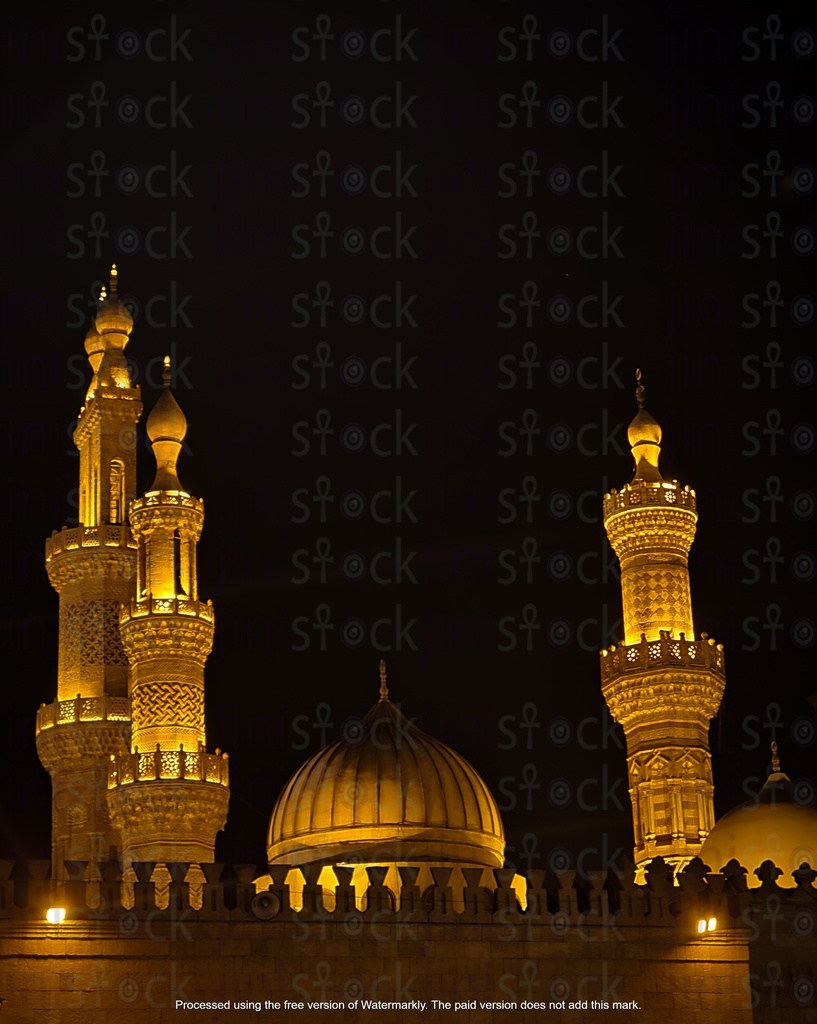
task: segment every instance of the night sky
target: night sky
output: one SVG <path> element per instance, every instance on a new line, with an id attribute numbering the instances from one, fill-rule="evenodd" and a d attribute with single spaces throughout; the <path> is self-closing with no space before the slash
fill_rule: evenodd
<path id="1" fill-rule="evenodd" d="M 173 355 L 176 395 L 190 422 L 179 474 L 188 491 L 205 499 L 205 530 L 198 549 L 200 593 L 215 603 L 217 639 L 206 670 L 208 745 L 231 753 L 232 803 L 218 859 L 262 863 L 272 803 L 293 770 L 377 700 L 379 659 L 386 658 L 392 696 L 423 730 L 451 744 L 477 767 L 497 797 L 517 869 L 598 860 L 633 848 L 623 740 L 601 699 L 597 650 L 621 639 L 618 569 L 600 520 L 601 496 L 633 475 L 625 428 L 634 414 L 635 367 L 643 370 L 648 408 L 664 428 L 662 472 L 697 489 L 700 522 L 690 561 L 695 625 L 726 645 L 727 692 L 711 733 L 719 815 L 756 790 L 767 770 L 772 738 L 804 804 L 815 798 L 814 652 L 814 198 L 814 36 L 794 5 L 741 4 L 732 15 L 703 4 L 629 5 L 507 3 L 355 5 L 349 12 L 319 4 L 155 4 L 144 10 L 75 3 L 23 9 L 6 19 L 4 306 L 5 454 L 3 756 L 0 855 L 48 857 L 50 782 L 35 753 L 35 709 L 56 696 L 58 602 L 43 569 L 43 540 L 76 519 L 77 456 L 70 437 L 90 376 L 82 342 L 111 261 L 136 321 L 128 352 L 148 410 L 159 394 L 161 357 Z M 153 478 L 148 447 L 140 453 L 140 492 Z"/>

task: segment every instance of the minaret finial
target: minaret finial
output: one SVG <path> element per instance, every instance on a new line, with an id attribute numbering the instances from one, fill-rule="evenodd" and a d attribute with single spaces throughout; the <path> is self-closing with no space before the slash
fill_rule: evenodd
<path id="1" fill-rule="evenodd" d="M 773 740 L 771 744 L 772 762 L 772 773 L 776 774 L 781 772 L 780 761 L 778 754 L 778 746 L 777 742 Z"/>
<path id="2" fill-rule="evenodd" d="M 163 383 L 165 388 L 170 388 L 172 376 L 171 365 L 171 359 L 169 355 L 165 355 L 163 362 L 163 368 L 162 375 Z"/>
<path id="3" fill-rule="evenodd" d="M 115 296 L 117 294 L 118 286 L 118 273 L 115 262 L 111 265 L 110 278 L 110 290 L 111 296 Z"/>
<path id="4" fill-rule="evenodd" d="M 644 408 L 644 398 L 645 388 L 642 382 L 642 374 L 640 368 L 636 368 L 636 378 L 637 384 L 635 394 L 639 410 Z"/>
<path id="5" fill-rule="evenodd" d="M 389 697 L 389 692 L 387 684 L 386 664 L 384 659 L 381 659 L 379 667 L 380 677 L 380 701 L 388 701 Z"/>

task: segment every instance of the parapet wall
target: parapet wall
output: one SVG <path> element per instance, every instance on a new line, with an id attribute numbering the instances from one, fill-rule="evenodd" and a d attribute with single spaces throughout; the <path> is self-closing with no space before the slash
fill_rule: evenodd
<path id="1" fill-rule="evenodd" d="M 724 874 L 707 874 L 694 862 L 675 887 L 665 864 L 654 861 L 645 886 L 634 885 L 631 872 L 533 874 L 528 881 L 524 910 L 512 885 L 513 871 L 496 870 L 491 886 L 465 883 L 456 902 L 450 868 L 435 869 L 435 884 L 421 892 L 404 867 L 398 894 L 382 885 L 385 868 L 371 868 L 365 893 L 343 882 L 327 900 L 313 873 L 305 872 L 300 911 L 291 908 L 286 866 L 273 868 L 271 888 L 256 894 L 254 865 L 201 865 L 205 880 L 191 903 L 190 865 L 168 865 L 163 880 L 150 881 L 154 865 L 135 864 L 136 880 L 124 895 L 118 864 L 68 864 L 73 874 L 61 892 L 69 913 L 62 924 L 47 924 L 44 913 L 54 897 L 46 862 L 4 867 L 0 890 L 0 993 L 8 1019 L 21 1024 L 49 1024 L 266 1020 L 299 1024 L 409 1021 L 506 1022 L 551 1020 L 664 1024 L 668 1022 L 798 1024 L 816 1017 L 817 894 L 812 871 L 802 871 L 793 890 L 778 887 L 774 865 L 764 865 L 761 887 L 748 891 L 740 866 Z M 230 1002 L 224 1009 L 183 1009 L 184 1004 Z M 402 1008 L 363 1008 L 368 1004 L 407 1004 Z"/>

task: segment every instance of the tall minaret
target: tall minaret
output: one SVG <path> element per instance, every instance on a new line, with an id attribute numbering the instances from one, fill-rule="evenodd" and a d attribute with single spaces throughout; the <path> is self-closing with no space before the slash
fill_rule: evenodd
<path id="1" fill-rule="evenodd" d="M 79 525 L 55 531 L 46 542 L 46 566 L 51 584 L 59 594 L 59 663 L 56 701 L 38 710 L 36 732 L 38 755 L 52 778 L 52 878 L 65 879 L 65 860 L 104 861 L 120 840 L 108 817 L 106 795 L 109 756 L 127 751 L 130 737 L 127 661 L 119 636 L 119 605 L 131 597 L 136 577 L 136 546 L 126 520 L 127 503 L 135 496 L 136 460 L 136 426 L 142 411 L 139 386 L 132 386 L 124 353 L 133 325 L 132 318 L 118 297 L 116 266 L 112 267 L 109 293 L 103 289 L 98 311 L 84 343 L 94 373 L 72 437 L 79 451 Z"/>
<path id="2" fill-rule="evenodd" d="M 713 789 L 708 735 L 709 721 L 718 711 L 725 684 L 723 648 L 704 634 L 695 642 L 687 561 L 697 522 L 695 491 L 663 478 L 659 470 L 661 428 L 644 407 L 644 388 L 637 370 L 637 413 L 627 431 L 636 468 L 632 482 L 604 496 L 604 523 L 610 542 L 620 562 L 625 643 L 601 652 L 602 689 L 613 718 L 622 725 L 626 736 L 629 785 L 634 820 L 635 862 L 640 877 L 647 862 L 659 855 L 679 869 L 697 855 L 713 824 Z"/>
<path id="3" fill-rule="evenodd" d="M 214 624 L 212 603 L 198 600 L 196 550 L 204 519 L 204 502 L 184 491 L 175 467 L 187 429 L 186 419 L 170 389 L 170 359 L 165 358 L 164 391 L 147 419 L 147 431 L 157 463 L 156 478 L 145 496 L 130 502 L 129 517 L 138 548 L 135 596 L 122 611 L 119 621 L 122 640 L 131 667 L 130 690 L 132 713 L 131 752 L 111 757 L 108 798 L 112 818 L 122 833 L 122 858 L 126 865 L 136 861 L 212 863 L 216 833 L 225 826 L 229 796 L 227 754 L 205 752 L 204 665 L 212 647 Z"/>

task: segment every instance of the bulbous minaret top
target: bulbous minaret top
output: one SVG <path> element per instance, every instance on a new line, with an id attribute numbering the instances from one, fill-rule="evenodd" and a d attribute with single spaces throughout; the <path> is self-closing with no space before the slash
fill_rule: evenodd
<path id="1" fill-rule="evenodd" d="M 150 489 L 152 491 L 184 491 L 177 473 L 177 462 L 187 430 L 187 421 L 170 388 L 172 374 L 169 356 L 165 356 L 163 372 L 164 390 L 149 415 L 146 424 L 146 428 L 157 464 L 156 476 Z"/>
<path id="2" fill-rule="evenodd" d="M 664 480 L 659 471 L 660 444 L 662 437 L 662 431 L 660 426 L 644 407 L 644 396 L 645 388 L 642 382 L 641 369 L 636 369 L 637 388 L 635 393 L 638 406 L 638 411 L 628 428 L 627 434 L 635 465 L 634 481 L 641 480 L 650 483 L 660 483 Z"/>
<path id="3" fill-rule="evenodd" d="M 664 479 L 659 469 L 662 429 L 644 407 L 644 386 L 638 369 L 636 395 L 638 410 L 627 431 L 635 466 L 634 478 L 621 489 L 604 495 L 604 525 L 620 564 L 624 642 L 601 651 L 602 691 L 614 719 L 623 726 L 627 742 L 628 772 L 634 819 L 635 861 L 640 872 L 653 856 L 661 855 L 677 869 L 699 854 L 713 822 L 711 761 L 708 742 L 709 719 L 716 714 L 724 689 L 723 649 L 704 634 L 695 641 L 687 555 L 695 535 L 697 516 L 695 491 L 673 479 Z"/>
<path id="4" fill-rule="evenodd" d="M 118 293 L 118 273 L 115 263 L 111 268 L 108 290 L 103 286 L 100 296 L 100 305 L 93 323 L 85 338 L 85 347 L 94 375 L 87 398 L 93 397 L 98 387 L 132 388 L 132 384 L 124 352 L 133 328 L 133 319 L 126 306 L 122 303 Z"/>

